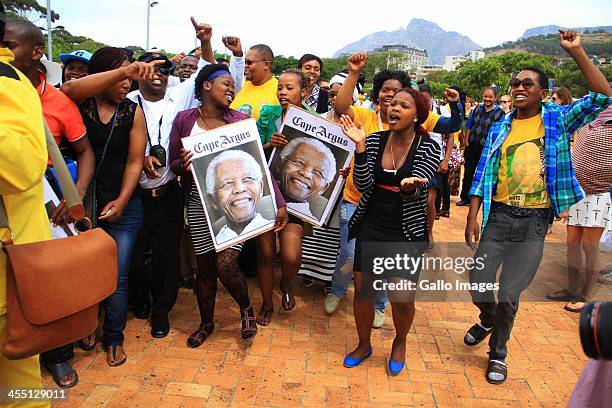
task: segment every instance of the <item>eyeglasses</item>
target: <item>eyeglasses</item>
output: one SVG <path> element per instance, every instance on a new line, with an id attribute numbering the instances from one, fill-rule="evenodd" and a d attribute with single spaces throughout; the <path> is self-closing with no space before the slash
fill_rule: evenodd
<path id="1" fill-rule="evenodd" d="M 254 178 L 252 177 L 248 176 L 241 179 L 226 180 L 218 189 L 214 190 L 215 193 L 222 190 L 227 192 L 228 191 L 232 191 L 236 188 L 237 182 L 239 180 L 243 186 L 249 189 L 256 185 L 256 184 L 262 180 Z"/>
<path id="2" fill-rule="evenodd" d="M 258 63 L 262 62 L 266 62 L 269 60 L 264 60 L 254 61 L 246 59 L 245 60 L 245 65 L 248 66 Z"/>
<path id="3" fill-rule="evenodd" d="M 160 67 L 155 67 L 155 68 L 154 72 L 163 75 L 168 76 L 171 74 L 171 70 L 170 68 Z"/>
<path id="4" fill-rule="evenodd" d="M 529 89 L 536 85 L 536 83 L 530 78 L 525 78 L 524 80 L 520 80 L 517 78 L 512 78 L 509 83 L 509 85 L 512 89 L 516 89 L 520 86 L 522 85 L 524 89 Z"/>
<path id="5" fill-rule="evenodd" d="M 291 160 L 284 156 L 281 156 L 281 159 L 285 161 L 290 163 L 299 168 L 300 171 L 304 171 L 306 168 L 310 167 L 314 179 L 318 182 L 330 182 L 334 179 L 327 178 L 324 174 L 323 170 L 310 166 L 301 159 L 296 161 Z"/>

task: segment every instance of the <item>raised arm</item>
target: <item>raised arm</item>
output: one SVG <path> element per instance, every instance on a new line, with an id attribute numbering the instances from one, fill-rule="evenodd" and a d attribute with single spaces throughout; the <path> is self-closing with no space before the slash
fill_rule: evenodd
<path id="1" fill-rule="evenodd" d="M 434 132 L 443 134 L 454 133 L 461 129 L 463 119 L 461 111 L 459 107 L 459 93 L 455 90 L 448 87 L 445 91 L 445 96 L 449 103 L 451 113 L 451 117 L 446 117 L 440 116 L 433 130 Z"/>
<path id="2" fill-rule="evenodd" d="M 578 66 L 585 80 L 590 91 L 599 93 L 608 96 L 612 95 L 609 84 L 602 72 L 591 62 L 582 45 L 580 36 L 575 30 L 559 30 L 560 44 L 563 49 L 571 56 Z"/>
<path id="3" fill-rule="evenodd" d="M 244 80 L 244 69 L 245 71 L 244 55 L 240 39 L 239 37 L 223 37 L 222 40 L 225 46 L 232 52 L 233 56 L 231 59 L 229 68 L 232 78 L 233 76 L 235 87 L 235 95 L 241 90 Z"/>
<path id="4" fill-rule="evenodd" d="M 354 119 L 354 114 L 351 108 L 354 90 L 358 82 L 359 75 L 366 66 L 368 58 L 366 52 L 358 52 L 350 57 L 348 61 L 349 74 L 339 90 L 335 102 L 334 109 L 337 116 L 346 115 L 350 116 L 351 119 Z"/>
<path id="5" fill-rule="evenodd" d="M 126 79 L 135 80 L 150 80 L 153 76 L 157 65 L 164 63 L 161 59 L 147 63 L 139 62 L 130 63 L 130 65 L 101 73 L 89 75 L 85 77 L 66 82 L 61 86 L 60 90 L 75 102 L 79 103 L 88 98 L 93 97 L 102 93 L 111 86 Z"/>
<path id="6" fill-rule="evenodd" d="M 212 28 L 209 24 L 201 23 L 197 22 L 194 17 L 191 17 L 191 21 L 193 26 L 196 33 L 196 36 L 200 41 L 201 58 L 211 64 L 215 63 L 214 52 L 212 48 L 211 42 L 212 32 Z"/>

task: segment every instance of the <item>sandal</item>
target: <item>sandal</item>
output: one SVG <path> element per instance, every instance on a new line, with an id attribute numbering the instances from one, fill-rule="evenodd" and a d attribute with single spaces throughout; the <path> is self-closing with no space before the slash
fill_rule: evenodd
<path id="1" fill-rule="evenodd" d="M 507 367 L 504 361 L 498 360 L 489 360 L 487 369 L 485 377 L 487 381 L 491 384 L 495 384 L 495 385 L 503 383 L 507 377 Z"/>
<path id="2" fill-rule="evenodd" d="M 273 315 L 274 309 L 273 307 L 268 309 L 262 306 L 257 317 L 256 321 L 257 325 L 262 326 L 267 326 L 269 325 L 271 316 Z"/>
<path id="3" fill-rule="evenodd" d="M 196 348 L 200 346 L 212 333 L 214 329 L 214 323 L 207 323 L 205 324 L 201 324 L 197 330 L 188 337 L 187 342 L 187 346 L 191 348 Z"/>
<path id="4" fill-rule="evenodd" d="M 242 322 L 242 328 L 241 335 L 244 340 L 248 340 L 253 338 L 257 333 L 257 326 L 252 305 L 251 305 L 246 308 L 240 310 Z"/>
<path id="5" fill-rule="evenodd" d="M 284 310 L 287 311 L 291 311 L 296 305 L 295 299 L 294 298 L 292 292 L 287 292 L 283 291 L 282 294 L 282 305 Z"/>
<path id="6" fill-rule="evenodd" d="M 566 289 L 563 289 L 556 292 L 545 295 L 547 299 L 557 301 L 561 301 L 570 302 L 574 300 L 577 296 L 571 293 Z"/>
<path id="7" fill-rule="evenodd" d="M 468 346 L 475 346 L 482 342 L 491 332 L 493 328 L 487 329 L 479 323 L 476 323 L 469 329 L 464 337 L 464 343 Z"/>
<path id="8" fill-rule="evenodd" d="M 584 307 L 587 302 L 585 298 L 581 296 L 577 296 L 571 301 L 567 304 L 565 305 L 564 309 L 568 311 L 576 313 L 580 313 Z"/>
<path id="9" fill-rule="evenodd" d="M 96 337 L 95 333 L 93 333 L 81 339 L 77 342 L 78 346 L 83 350 L 88 351 L 90 351 L 94 349 L 96 344 Z"/>
<path id="10" fill-rule="evenodd" d="M 116 344 L 118 345 L 107 346 L 106 350 L 107 354 L 107 362 L 109 366 L 114 367 L 121 365 L 127 360 L 127 356 L 124 351 L 122 344 Z M 120 347 L 121 352 L 123 356 L 117 361 L 117 348 Z"/>
<path id="11" fill-rule="evenodd" d="M 64 362 L 60 363 L 54 364 L 43 363 L 47 369 L 51 374 L 56 384 L 60 387 L 65 389 L 70 388 L 74 386 L 78 383 L 78 376 L 76 371 L 71 366 L 68 362 Z M 66 384 L 65 380 L 69 381 Z"/>

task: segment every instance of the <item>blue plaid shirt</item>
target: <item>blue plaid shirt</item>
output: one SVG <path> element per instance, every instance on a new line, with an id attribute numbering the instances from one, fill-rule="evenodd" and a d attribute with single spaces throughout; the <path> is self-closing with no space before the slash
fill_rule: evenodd
<path id="1" fill-rule="evenodd" d="M 572 205 L 584 198 L 584 193 L 575 176 L 571 160 L 569 141 L 572 133 L 581 127 L 595 119 L 597 115 L 612 103 L 612 99 L 602 94 L 592 92 L 570 105 L 563 106 L 550 103 L 542 103 L 541 117 L 545 130 L 544 142 L 545 146 L 545 160 L 546 188 L 550 198 L 553 211 L 556 216 L 567 209 Z M 471 186 L 470 195 L 482 197 L 483 201 L 483 212 L 482 231 L 484 231 L 490 211 L 492 198 L 495 194 L 498 181 L 501 148 L 511 129 L 511 123 L 516 114 L 516 109 L 506 115 L 501 121 L 492 124 Z"/>

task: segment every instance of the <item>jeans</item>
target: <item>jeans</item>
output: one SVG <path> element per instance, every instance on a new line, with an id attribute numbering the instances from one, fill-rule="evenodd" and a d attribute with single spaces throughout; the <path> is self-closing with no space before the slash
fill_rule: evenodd
<path id="1" fill-rule="evenodd" d="M 338 297 L 344 297 L 346 293 L 353 274 L 353 263 L 355 248 L 355 239 L 348 241 L 349 227 L 348 229 L 349 222 L 356 209 L 356 205 L 348 202 L 343 199 L 340 204 L 340 214 L 339 218 L 340 232 L 340 248 L 332 279 L 331 288 L 331 292 Z M 376 291 L 376 297 L 374 306 L 376 310 L 384 312 L 388 299 L 386 291 Z"/>
<path id="2" fill-rule="evenodd" d="M 73 343 L 70 343 L 63 346 L 41 353 L 41 359 L 43 363 L 50 364 L 57 364 L 67 362 L 73 358 L 74 358 L 74 352 Z"/>
<path id="3" fill-rule="evenodd" d="M 520 295 L 531 283 L 540 265 L 544 248 L 544 241 L 548 228 L 548 216 L 519 217 L 493 209 L 476 253 L 473 259 L 484 259 L 484 267 L 470 270 L 469 278 L 471 283 L 495 283 L 498 269 L 501 265 L 497 303 L 493 291 L 471 292 L 474 303 L 480 310 L 480 318 L 482 325 L 493 328 L 489 342 L 489 358 L 503 360 L 507 355 L 507 345 L 518 308 Z"/>
<path id="4" fill-rule="evenodd" d="M 172 180 L 167 191 L 160 197 L 143 197 L 143 206 L 144 218 L 133 253 L 129 285 L 130 298 L 135 305 L 150 305 L 150 295 L 153 302 L 151 314 L 151 324 L 165 324 L 176 301 L 180 284 L 180 269 L 179 247 L 183 226 L 183 195 L 177 180 Z M 151 277 L 147 276 L 149 269 L 143 267 L 145 249 L 148 241 L 152 249 L 152 264 Z"/>
<path id="5" fill-rule="evenodd" d="M 451 196 L 449 181 L 449 172 L 444 173 L 436 172 L 436 177 L 438 180 L 438 192 L 436 198 L 436 209 L 439 211 L 450 211 L 450 194 Z"/>
<path id="6" fill-rule="evenodd" d="M 460 196 L 462 201 L 469 202 L 470 198 L 469 192 L 471 188 L 473 181 L 474 176 L 479 162 L 482 151 L 482 146 L 474 147 L 471 145 L 465 149 L 464 156 L 465 160 L 464 169 L 464 174 L 462 183 L 461 192 Z"/>
<path id="7" fill-rule="evenodd" d="M 128 298 L 128 278 L 132 255 L 133 251 L 143 219 L 143 210 L 141 198 L 137 197 L 130 200 L 126 206 L 120 219 L 115 222 L 102 222 L 100 226 L 115 240 L 117 246 L 118 272 L 117 288 L 114 293 L 104 300 L 102 304 L 105 310 L 105 316 L 103 326 L 103 346 L 105 347 L 122 344 L 124 339 L 123 331 L 127 322 Z"/>

